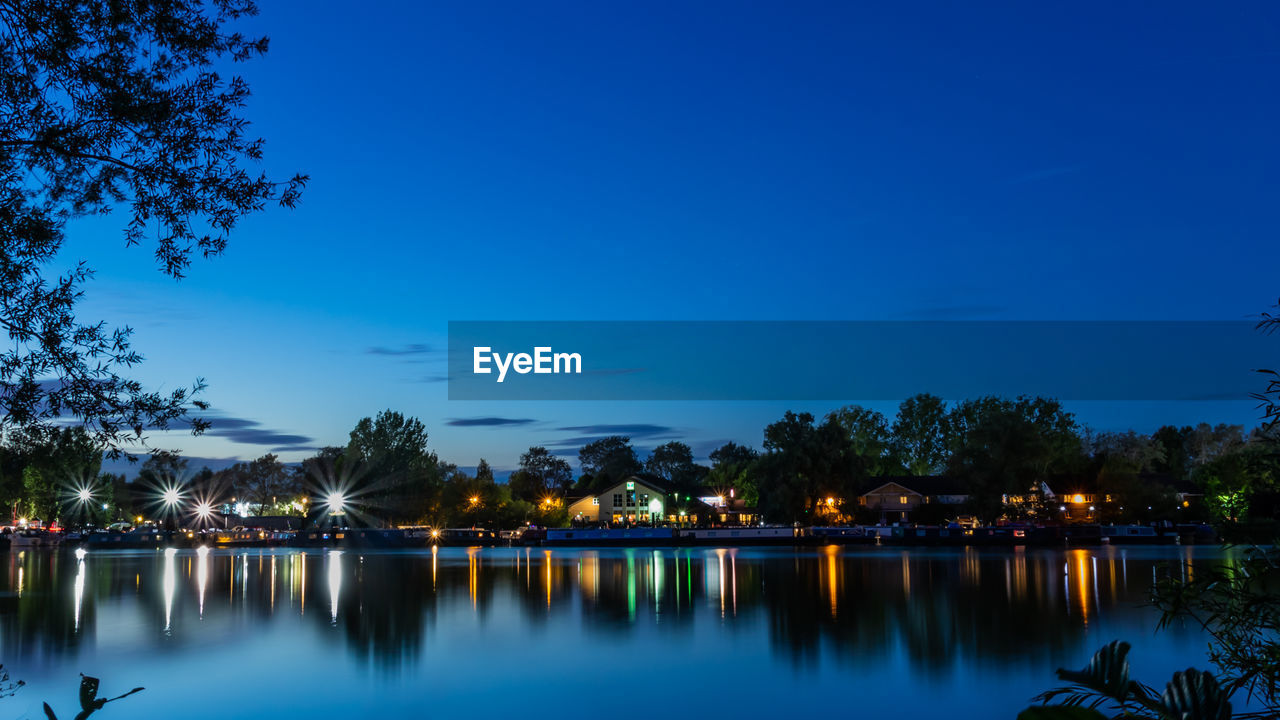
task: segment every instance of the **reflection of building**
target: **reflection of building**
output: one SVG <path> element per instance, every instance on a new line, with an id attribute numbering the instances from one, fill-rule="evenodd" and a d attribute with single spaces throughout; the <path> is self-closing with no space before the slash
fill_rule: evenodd
<path id="1" fill-rule="evenodd" d="M 880 479 L 888 481 L 859 496 L 859 503 L 866 508 L 879 511 L 886 520 L 907 520 L 910 512 L 926 505 L 936 504 L 945 505 L 958 505 L 968 500 L 968 492 L 960 482 L 953 478 L 942 476 L 907 476 Z"/>

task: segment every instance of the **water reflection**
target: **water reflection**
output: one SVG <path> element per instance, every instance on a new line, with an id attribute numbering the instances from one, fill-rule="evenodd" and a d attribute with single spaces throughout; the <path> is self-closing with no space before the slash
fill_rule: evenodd
<path id="1" fill-rule="evenodd" d="M 176 590 L 176 556 L 177 550 L 171 548 L 164 551 L 163 585 L 164 607 L 165 620 L 163 629 L 166 635 L 170 633 L 173 603 Z"/>
<path id="2" fill-rule="evenodd" d="M 202 547 L 196 551 L 198 559 L 197 568 L 198 615 L 203 619 L 205 598 L 209 575 L 209 566 L 208 557 L 210 552 L 208 548 Z"/>
<path id="3" fill-rule="evenodd" d="M 680 632 L 709 621 L 717 633 L 763 632 L 776 652 L 802 666 L 827 653 L 853 664 L 873 663 L 893 652 L 902 652 L 915 670 L 942 671 L 964 660 L 1012 666 L 1099 644 L 1089 633 L 1099 622 L 1149 637 L 1154 615 L 1140 606 L 1156 567 L 1168 562 L 1190 577 L 1202 563 L 1222 561 L 1221 551 L 1205 548 L 1154 548 L 1039 551 L 848 549 L 833 546 L 798 551 L 734 549 L 436 549 L 418 552 L 167 551 L 75 554 L 27 551 L 0 556 L 0 642 L 7 664 L 38 656 L 75 656 L 85 645 L 135 642 L 119 627 L 98 624 L 99 610 L 135 613 L 159 633 L 149 642 L 190 647 L 232 626 L 251 633 L 290 618 L 319 632 L 339 632 L 340 646 L 383 667 L 408 667 L 433 640 L 440 617 L 483 624 L 501 616 L 532 628 L 553 621 L 572 626 L 584 641 L 650 632 Z M 328 613 L 307 613 L 308 592 L 328 598 Z"/>

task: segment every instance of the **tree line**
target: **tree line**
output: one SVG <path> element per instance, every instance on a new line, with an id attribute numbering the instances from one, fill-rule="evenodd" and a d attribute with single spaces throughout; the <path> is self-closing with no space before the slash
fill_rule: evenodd
<path id="1" fill-rule="evenodd" d="M 633 475 L 648 476 L 671 489 L 668 507 L 679 510 L 701 496 L 731 494 L 770 522 L 876 521 L 875 512 L 861 507 L 856 498 L 888 478 L 947 474 L 970 498 L 963 506 L 925 507 L 915 519 L 934 522 L 964 511 L 989 522 L 1003 516 L 1053 516 L 1034 490 L 1064 478 L 1087 480 L 1113 500 L 1098 508 L 1101 521 L 1145 521 L 1160 519 L 1250 521 L 1271 519 L 1278 504 L 1280 467 L 1272 433 L 1230 425 L 1164 426 L 1152 433 L 1094 431 L 1081 425 L 1056 399 L 986 397 L 952 404 L 924 393 L 901 402 L 894 417 L 852 404 L 820 417 L 790 411 L 764 429 L 760 449 L 731 442 L 711 451 L 708 464 L 697 463 L 691 446 L 677 440 L 659 445 L 642 457 L 626 435 L 596 439 L 579 448 L 577 476 L 566 459 L 541 446 L 529 447 L 506 482 L 499 482 L 487 460 L 480 459 L 472 473 L 441 459 L 428 445 L 428 431 L 420 420 L 389 410 L 358 421 L 344 446 L 325 447 L 298 463 L 285 463 L 272 453 L 219 470 L 189 467 L 189 460 L 174 452 L 157 452 L 143 462 L 135 479 L 101 471 L 103 449 L 83 427 L 19 428 L 6 433 L 0 446 L 0 498 L 13 516 L 101 526 L 112 521 L 162 517 L 188 521 L 199 507 L 253 515 L 301 515 L 353 524 L 513 527 L 524 523 L 567 524 L 566 499 L 598 493 Z M 1182 509 L 1172 496 L 1176 483 L 1193 483 L 1205 502 Z M 1029 499 L 1015 507 L 1005 502 L 1010 495 Z"/>

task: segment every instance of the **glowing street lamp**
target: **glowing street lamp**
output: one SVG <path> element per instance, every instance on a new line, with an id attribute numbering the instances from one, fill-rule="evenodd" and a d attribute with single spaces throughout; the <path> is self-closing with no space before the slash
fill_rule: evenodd
<path id="1" fill-rule="evenodd" d="M 346 496 L 340 491 L 333 491 L 326 496 L 325 501 L 330 514 L 341 514 L 344 510 L 346 503 Z"/>
<path id="2" fill-rule="evenodd" d="M 88 488 L 81 488 L 77 493 L 78 498 L 80 502 L 85 503 L 89 502 L 92 498 L 92 491 Z"/>

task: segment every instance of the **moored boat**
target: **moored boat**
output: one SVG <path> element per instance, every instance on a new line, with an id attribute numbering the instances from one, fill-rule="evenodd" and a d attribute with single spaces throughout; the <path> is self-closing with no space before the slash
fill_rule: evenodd
<path id="1" fill-rule="evenodd" d="M 799 528 L 785 527 L 741 527 L 739 528 L 703 528 L 683 529 L 676 531 L 675 538 L 691 545 L 799 545 L 803 538 L 803 532 Z"/>

